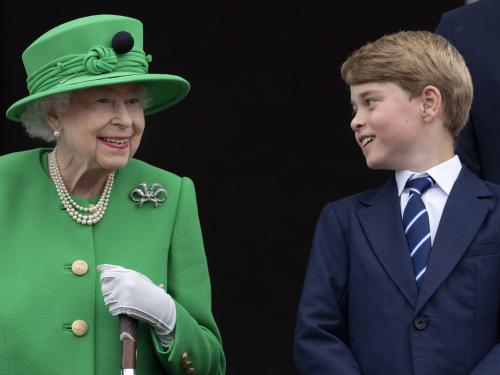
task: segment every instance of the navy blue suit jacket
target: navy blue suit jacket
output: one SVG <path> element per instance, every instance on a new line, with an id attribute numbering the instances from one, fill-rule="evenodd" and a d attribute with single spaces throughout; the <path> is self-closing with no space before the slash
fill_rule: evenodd
<path id="1" fill-rule="evenodd" d="M 461 133 L 458 144 L 457 152 L 464 163 L 473 171 L 484 179 L 500 184 L 500 29 L 500 0 L 482 0 L 476 3 L 458 8 L 443 15 L 436 32 L 446 37 L 462 54 L 472 75 L 474 87 L 474 99 L 470 115 L 470 121 Z"/>
<path id="2" fill-rule="evenodd" d="M 420 292 L 418 293 L 402 223 L 400 203 L 395 180 L 392 176 L 383 187 L 349 197 L 326 205 L 318 221 L 298 312 L 294 351 L 296 365 L 301 374 L 320 375 L 425 375 L 500 374 L 500 186 L 482 181 L 464 166 L 446 202 L 434 242 L 427 269 Z"/>

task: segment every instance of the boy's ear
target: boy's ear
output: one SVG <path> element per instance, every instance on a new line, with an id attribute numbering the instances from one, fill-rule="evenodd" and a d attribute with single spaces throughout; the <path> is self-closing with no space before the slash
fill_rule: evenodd
<path id="1" fill-rule="evenodd" d="M 425 123 L 430 123 L 441 113 L 442 109 L 442 97 L 440 91 L 436 86 L 428 85 L 423 88 L 421 93 L 422 107 L 422 116 Z"/>

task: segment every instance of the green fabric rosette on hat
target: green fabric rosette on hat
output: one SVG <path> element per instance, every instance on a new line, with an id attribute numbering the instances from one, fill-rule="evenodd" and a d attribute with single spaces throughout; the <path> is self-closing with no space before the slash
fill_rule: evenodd
<path id="1" fill-rule="evenodd" d="M 144 111 L 146 115 L 160 111 L 175 104 L 185 97 L 189 91 L 189 83 L 181 77 L 168 74 L 149 74 L 148 69 L 152 58 L 143 51 L 143 27 L 139 20 L 127 17 L 114 15 L 96 15 L 71 21 L 54 28 L 37 39 L 25 50 L 22 57 L 27 76 L 27 85 L 30 95 L 14 103 L 7 111 L 6 117 L 14 121 L 19 121 L 27 105 L 36 100 L 55 94 L 81 89 L 121 83 L 143 83 L 148 89 L 150 100 Z"/>

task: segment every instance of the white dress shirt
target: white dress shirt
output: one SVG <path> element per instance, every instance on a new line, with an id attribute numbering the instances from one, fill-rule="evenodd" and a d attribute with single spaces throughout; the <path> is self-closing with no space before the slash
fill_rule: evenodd
<path id="1" fill-rule="evenodd" d="M 431 176 L 436 183 L 431 187 L 422 195 L 422 199 L 426 207 L 428 213 L 431 235 L 431 243 L 433 243 L 445 205 L 451 190 L 455 182 L 458 177 L 462 167 L 459 157 L 456 154 L 454 157 L 442 163 L 437 165 L 426 171 L 420 173 L 407 170 L 396 171 L 395 175 L 401 206 L 401 214 L 402 216 L 409 198 L 409 189 L 404 187 L 408 180 L 425 175 Z"/>

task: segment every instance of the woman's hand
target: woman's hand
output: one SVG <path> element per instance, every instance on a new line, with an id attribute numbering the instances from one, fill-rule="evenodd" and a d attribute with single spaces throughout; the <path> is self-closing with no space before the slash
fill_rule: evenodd
<path id="1" fill-rule="evenodd" d="M 114 265 L 103 264 L 98 266 L 97 269 L 101 274 L 100 278 L 102 291 L 104 298 L 104 302 L 113 316 L 124 314 L 142 321 L 149 323 L 154 329 L 157 336 L 164 348 L 168 348 L 173 340 L 172 332 L 174 329 L 176 321 L 176 311 L 175 304 L 171 296 L 163 289 L 155 284 L 148 278 L 139 272 Z"/>

